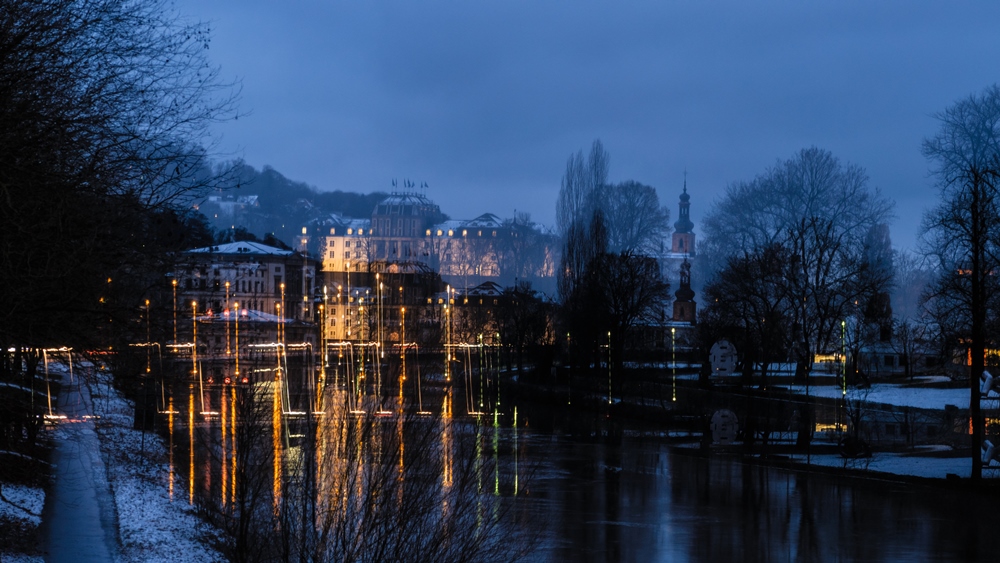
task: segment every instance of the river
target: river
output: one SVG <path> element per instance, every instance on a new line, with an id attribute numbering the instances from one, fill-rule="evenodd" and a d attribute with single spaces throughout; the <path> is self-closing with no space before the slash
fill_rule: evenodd
<path id="1" fill-rule="evenodd" d="M 482 433 L 485 456 L 493 455 L 498 462 L 497 491 L 532 518 L 518 520 L 539 534 L 529 561 L 944 561 L 996 561 L 1000 556 L 994 544 L 996 499 L 958 491 L 787 470 L 742 463 L 737 458 L 678 450 L 660 429 L 621 426 L 598 415 L 523 404 L 518 406 L 517 425 L 514 429 L 513 405 L 505 405 L 504 416 L 476 418 L 463 414 L 462 400 L 438 389 L 422 395 L 425 410 L 450 413 L 457 433 Z M 189 483 L 180 497 L 191 502 L 196 494 L 231 495 L 237 472 L 220 464 L 235 464 L 233 452 L 226 452 L 226 433 L 232 434 L 234 406 L 226 404 L 232 388 L 201 390 L 186 384 L 176 390 L 185 397 L 171 402 L 179 411 L 171 435 L 179 478 Z M 222 453 L 201 451 L 199 433 L 222 436 Z M 281 423 L 281 401 L 274 400 L 274 422 L 286 429 L 295 428 L 295 421 Z M 327 395 L 328 406 L 346 400 L 343 391 Z M 288 447 L 274 440 L 276 450 Z"/>

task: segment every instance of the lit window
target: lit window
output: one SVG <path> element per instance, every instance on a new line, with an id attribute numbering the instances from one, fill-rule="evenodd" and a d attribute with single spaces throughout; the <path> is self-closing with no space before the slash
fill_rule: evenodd
<path id="1" fill-rule="evenodd" d="M 453 230 L 450 230 L 449 228 L 448 232 L 448 236 L 453 236 Z"/>
<path id="2" fill-rule="evenodd" d="M 437 236 L 441 236 L 442 234 L 442 230 L 438 229 L 440 230 L 437 230 Z"/>
<path id="3" fill-rule="evenodd" d="M 348 228 L 347 230 L 347 234 L 349 235 L 353 234 L 353 230 L 352 228 Z"/>
<path id="4" fill-rule="evenodd" d="M 463 237 L 467 236 L 467 230 L 463 229 L 462 234 Z"/>
<path id="5" fill-rule="evenodd" d="M 428 229 L 426 231 L 426 236 L 431 236 L 431 231 L 432 230 Z"/>

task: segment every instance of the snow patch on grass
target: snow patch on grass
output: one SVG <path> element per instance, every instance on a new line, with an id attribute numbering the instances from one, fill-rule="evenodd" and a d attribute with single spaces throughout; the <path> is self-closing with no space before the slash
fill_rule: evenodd
<path id="1" fill-rule="evenodd" d="M 43 556 L 37 556 L 21 554 L 9 554 L 0 552 L 0 561 L 7 563 L 43 563 L 45 560 Z"/>
<path id="2" fill-rule="evenodd" d="M 907 387 L 894 384 L 875 384 L 869 389 L 857 389 L 849 387 L 847 393 L 849 399 L 905 407 L 928 409 L 943 409 L 947 405 L 953 405 L 962 408 L 967 408 L 969 403 L 969 388 L 948 389 Z M 835 398 L 842 398 L 842 389 L 838 386 L 820 386 L 812 385 L 809 390 L 809 394 L 816 397 Z M 789 387 L 794 393 L 805 394 L 807 388 L 803 385 L 794 385 Z"/>
<path id="3" fill-rule="evenodd" d="M 3 532 L 0 536 L 0 561 L 5 563 L 10 562 L 39 563 L 45 560 L 39 555 L 28 555 L 21 550 L 33 552 L 34 548 L 30 545 L 35 540 L 29 539 L 36 536 L 41 520 L 40 514 L 44 505 L 45 493 L 42 488 L 2 483 L 2 493 L 7 502 L 0 500 L 0 528 Z M 1 545 L 9 543 L 19 543 L 15 546 L 9 545 Z M 25 508 L 27 512 L 17 507 Z"/>
<path id="4" fill-rule="evenodd" d="M 906 476 L 941 479 L 945 479 L 950 474 L 954 474 L 960 477 L 969 478 L 971 474 L 971 460 L 967 457 L 922 457 L 910 455 L 893 453 L 876 453 L 870 458 L 846 459 L 838 455 L 814 455 L 809 458 L 810 464 L 831 467 L 842 467 L 850 469 L 857 469 Z M 797 454 L 791 457 L 792 461 L 806 463 L 806 456 Z"/>
<path id="5" fill-rule="evenodd" d="M 156 434 L 132 429 L 133 417 L 133 406 L 103 380 L 93 391 L 95 414 L 101 416 L 96 428 L 101 441 L 102 452 L 108 463 L 107 470 L 117 509 L 123 562 L 151 562 L 183 560 L 196 563 L 222 561 L 222 555 L 209 546 L 216 534 L 212 528 L 198 517 L 181 493 L 170 499 L 170 470 L 167 462 L 169 453 L 162 439 Z M 174 475 L 173 489 L 179 493 L 185 489 Z"/>
<path id="6" fill-rule="evenodd" d="M 40 514 L 44 505 L 45 494 L 43 489 L 21 485 L 8 484 L 4 483 L 0 491 L 5 499 L 27 510 L 30 514 L 6 502 L 0 501 L 0 517 L 25 520 L 37 527 L 41 522 Z"/>

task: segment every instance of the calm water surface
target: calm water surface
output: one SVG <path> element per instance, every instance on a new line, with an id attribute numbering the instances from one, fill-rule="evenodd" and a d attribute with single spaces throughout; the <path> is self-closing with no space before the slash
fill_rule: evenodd
<path id="1" fill-rule="evenodd" d="M 529 561 L 693 561 L 998 561 L 995 500 L 961 492 L 922 488 L 884 482 L 840 479 L 829 476 L 746 465 L 732 458 L 681 454 L 671 449 L 659 430 L 622 427 L 594 415 L 521 405 L 516 433 L 510 426 L 514 418 L 507 416 L 488 433 L 498 436 L 495 455 L 506 459 L 503 468 L 515 467 L 524 492 L 516 498 L 520 509 L 533 516 L 528 524 L 540 533 L 540 541 Z M 225 488 L 226 474 L 205 453 L 191 454 L 185 448 L 197 450 L 195 433 L 182 428 L 188 420 L 202 432 L 221 432 L 228 408 L 219 391 L 202 394 L 187 386 L 172 403 L 178 426 L 170 439 L 175 447 L 176 470 L 190 485 L 177 498 L 193 500 L 196 490 Z M 440 408 L 442 397 L 430 392 L 423 397 L 430 409 Z M 192 417 L 189 411 L 219 410 L 216 419 Z M 456 416 L 455 420 L 471 429 L 475 423 L 471 417 Z M 462 400 L 454 399 L 457 413 Z"/>
<path id="2" fill-rule="evenodd" d="M 542 460 L 530 484 L 534 507 L 546 524 L 544 539 L 533 561 L 916 561 L 1000 561 L 1000 553 L 990 545 L 997 531 L 990 516 L 995 502 L 964 493 L 926 489 L 891 483 L 838 479 L 827 476 L 747 465 L 722 457 L 700 457 L 673 453 L 661 439 L 626 434 L 622 437 L 586 439 L 573 436 L 535 433 L 526 438 L 530 454 Z"/>

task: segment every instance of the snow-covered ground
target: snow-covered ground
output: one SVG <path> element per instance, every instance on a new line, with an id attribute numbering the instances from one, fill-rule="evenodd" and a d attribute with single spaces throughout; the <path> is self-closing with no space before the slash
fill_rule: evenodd
<path id="1" fill-rule="evenodd" d="M 967 408 L 969 404 L 969 389 L 947 389 L 912 387 L 893 384 L 873 384 L 870 389 L 859 389 L 848 387 L 847 394 L 849 399 L 907 407 L 927 409 L 944 409 L 946 405 L 953 405 L 960 408 Z M 811 396 L 830 398 L 841 398 L 843 391 L 839 386 L 821 386 L 811 385 L 808 390 Z M 788 388 L 796 393 L 805 394 L 807 388 L 803 385 L 793 385 Z"/>
<path id="2" fill-rule="evenodd" d="M 21 530 L 29 530 L 36 529 L 41 523 L 41 514 L 44 504 L 45 494 L 42 488 L 3 483 L 0 491 L 7 502 L 0 501 L 0 521 L 9 522 L 11 526 L 16 526 Z M 9 552 L 6 546 L 0 546 L 0 561 L 19 563 L 40 563 L 44 560 L 42 556 L 35 556 Z M 13 503 L 26 510 L 22 510 L 9 503 Z"/>
<path id="3" fill-rule="evenodd" d="M 0 502 L 0 517 L 23 519 L 37 527 L 41 522 L 41 512 L 44 505 L 45 494 L 43 489 L 39 488 L 4 483 L 0 492 L 6 500 L 29 511 L 20 510 L 6 502 Z"/>
<path id="4" fill-rule="evenodd" d="M 846 459 L 838 455 L 812 455 L 808 461 L 813 465 L 863 470 L 907 476 L 944 479 L 951 473 L 967 479 L 971 476 L 971 460 L 967 457 L 926 457 L 917 455 L 890 453 L 876 453 L 869 459 Z M 799 463 L 806 463 L 807 459 L 805 455 L 795 455 L 790 458 Z"/>
<path id="5" fill-rule="evenodd" d="M 171 500 L 167 448 L 157 434 L 132 430 L 133 416 L 132 402 L 126 400 L 109 384 L 110 376 L 107 372 L 97 372 L 97 379 L 90 387 L 96 416 L 100 417 L 98 428 L 102 451 L 107 460 L 108 478 L 115 498 L 121 542 L 121 562 L 153 562 L 166 561 L 209 562 L 224 560 L 223 556 L 208 545 L 215 534 L 213 529 L 196 516 L 183 495 L 184 486 L 175 481 L 173 489 L 178 492 Z"/>

